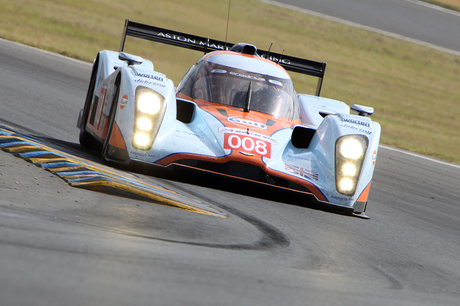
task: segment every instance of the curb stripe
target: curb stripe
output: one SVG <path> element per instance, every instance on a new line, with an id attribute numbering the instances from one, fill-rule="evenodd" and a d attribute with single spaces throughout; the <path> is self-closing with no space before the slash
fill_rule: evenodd
<path id="1" fill-rule="evenodd" d="M 108 166 L 102 165 L 43 144 L 32 137 L 13 130 L 9 127 L 0 125 L 0 149 L 21 158 L 58 176 L 65 181 L 71 186 L 117 196 L 146 201 L 153 203 L 170 206 L 207 215 L 224 218 L 229 218 L 226 214 L 218 210 L 203 202 L 181 195 L 176 192 L 144 180 L 136 175 L 117 170 Z"/>

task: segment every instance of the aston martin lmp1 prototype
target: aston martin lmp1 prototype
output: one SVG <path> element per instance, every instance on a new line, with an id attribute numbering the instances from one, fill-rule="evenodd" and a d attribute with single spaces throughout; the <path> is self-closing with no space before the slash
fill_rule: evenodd
<path id="1" fill-rule="evenodd" d="M 257 49 L 254 45 L 244 43 L 234 44 L 147 25 L 126 20 L 119 52 L 100 51 L 94 62 L 85 104 L 79 116 L 77 125 L 80 129 L 80 142 L 83 146 L 100 149 L 105 160 L 127 164 L 134 161 L 164 166 L 180 165 L 298 191 L 314 196 L 318 201 L 349 208 L 356 214 L 365 215 L 369 191 L 374 170 L 380 137 L 380 125 L 365 116 L 373 114 L 373 108 L 357 105 L 351 107 L 358 115 L 350 114 L 350 107 L 342 102 L 320 97 L 326 63 L 313 61 Z M 151 61 L 123 52 L 127 35 L 135 37 L 200 51 L 205 53 L 186 73 L 177 87 L 162 73 L 155 71 Z M 297 94 L 287 70 L 318 78 L 315 95 Z"/>

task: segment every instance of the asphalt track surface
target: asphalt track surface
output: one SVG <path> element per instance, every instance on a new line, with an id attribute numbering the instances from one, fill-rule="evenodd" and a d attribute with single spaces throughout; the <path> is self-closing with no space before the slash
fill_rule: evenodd
<path id="1" fill-rule="evenodd" d="M 302 205 L 301 200 L 292 194 L 272 193 L 268 189 L 250 188 L 231 182 L 192 177 L 181 181 L 138 175 L 151 182 L 204 201 L 227 214 L 229 218 L 220 218 L 159 205 L 70 187 L 60 178 L 9 153 L 0 151 L 0 305 L 458 305 L 460 300 L 460 222 L 460 167 L 385 148 L 380 148 L 368 209 L 371 220 L 364 220 Z M 90 73 L 90 65 L 0 40 L 0 124 L 8 125 L 73 154 L 97 160 L 96 156 L 78 146 L 76 118 L 83 102 Z"/>
<path id="2" fill-rule="evenodd" d="M 345 22 L 371 28 L 379 31 L 383 31 L 391 35 L 395 35 L 414 40 L 447 50 L 452 50 L 459 54 L 460 50 L 460 13 L 427 4 L 427 2 L 407 0 L 295 0 L 278 0 L 274 1 L 268 0 L 270 2 L 276 2 L 304 9 L 309 11 L 314 14 L 318 13 L 327 16 L 340 19 Z"/>

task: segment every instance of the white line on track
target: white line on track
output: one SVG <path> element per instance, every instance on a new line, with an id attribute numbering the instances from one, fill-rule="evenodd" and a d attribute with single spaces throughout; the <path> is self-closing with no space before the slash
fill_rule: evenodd
<path id="1" fill-rule="evenodd" d="M 405 1 L 432 9 L 446 13 L 460 17 L 460 12 L 459 12 L 446 8 L 436 5 L 422 1 L 414 0 L 405 0 Z"/>
<path id="2" fill-rule="evenodd" d="M 270 0 L 257 0 L 267 4 L 274 5 L 288 9 L 308 14 L 314 16 L 326 19 L 332 21 L 351 26 L 373 32 L 383 35 L 398 39 L 417 44 L 450 54 L 460 56 L 460 52 L 450 49 L 442 47 L 419 40 L 410 38 L 405 36 L 382 30 L 346 20 L 339 18 L 320 13 L 288 4 L 280 3 L 276 1 Z M 451 13 L 455 11 L 437 7 L 438 10 L 446 10 Z M 421 5 L 418 1 L 406 0 L 406 1 Z"/>
<path id="3" fill-rule="evenodd" d="M 384 149 L 396 152 L 410 156 L 419 158 L 428 161 L 455 168 L 460 169 L 460 165 L 440 160 L 433 158 L 420 154 L 412 152 L 397 148 L 381 144 L 379 146 L 380 149 Z"/>
<path id="4" fill-rule="evenodd" d="M 92 63 L 91 63 L 73 58 L 63 55 L 35 47 L 4 39 L 0 38 L 1 43 L 7 43 L 22 47 L 28 49 L 44 53 L 49 55 L 58 57 L 64 59 L 65 59 L 78 63 L 92 66 Z"/>

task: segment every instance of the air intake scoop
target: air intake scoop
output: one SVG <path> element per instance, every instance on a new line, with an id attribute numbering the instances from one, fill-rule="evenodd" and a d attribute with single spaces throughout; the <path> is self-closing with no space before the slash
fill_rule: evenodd
<path id="1" fill-rule="evenodd" d="M 243 43 L 239 43 L 235 45 L 229 50 L 231 51 L 240 53 L 245 54 L 253 55 L 257 55 L 257 50 L 256 46 L 249 44 Z"/>

